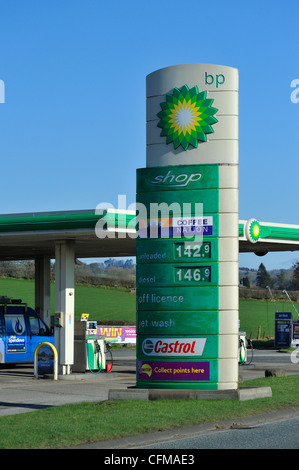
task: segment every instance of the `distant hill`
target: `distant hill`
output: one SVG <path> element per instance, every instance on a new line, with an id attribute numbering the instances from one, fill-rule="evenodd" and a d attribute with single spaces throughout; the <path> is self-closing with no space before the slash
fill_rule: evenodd
<path id="1" fill-rule="evenodd" d="M 88 264 L 76 259 L 75 272 L 75 279 L 77 283 L 119 287 L 124 287 L 127 289 L 134 289 L 136 286 L 136 265 L 132 259 L 114 259 L 110 258 L 102 262 L 95 262 Z M 0 261 L 0 276 L 5 277 L 29 279 L 34 279 L 35 274 L 34 261 Z M 271 288 L 279 290 L 285 289 L 289 290 L 293 289 L 292 283 L 293 269 L 289 268 L 284 270 L 276 269 L 268 271 L 271 277 L 272 284 Z M 239 267 L 239 276 L 240 286 L 247 288 L 256 289 L 257 270 L 244 267 Z M 51 278 L 54 279 L 55 273 L 55 263 L 52 263 L 51 270 Z"/>
<path id="2" fill-rule="evenodd" d="M 293 276 L 293 270 L 294 269 L 291 268 L 287 269 L 279 269 L 267 270 L 270 275 L 273 283 L 273 287 L 277 287 L 278 289 L 278 276 L 280 276 L 282 272 L 285 279 L 285 284 L 284 288 L 290 288 L 291 281 Z M 256 286 L 256 279 L 258 270 L 252 269 L 245 267 L 240 267 L 239 270 L 239 278 L 241 285 L 242 283 L 242 279 L 246 277 L 248 277 L 250 284 L 251 288 L 252 287 Z"/>
<path id="3" fill-rule="evenodd" d="M 96 263 L 86 264 L 81 262 L 75 266 L 75 276 L 76 282 L 93 285 L 100 285 L 118 287 L 124 287 L 130 289 L 134 289 L 136 285 L 136 267 L 131 260 L 121 261 L 123 260 L 112 260 L 110 259 L 103 263 Z"/>

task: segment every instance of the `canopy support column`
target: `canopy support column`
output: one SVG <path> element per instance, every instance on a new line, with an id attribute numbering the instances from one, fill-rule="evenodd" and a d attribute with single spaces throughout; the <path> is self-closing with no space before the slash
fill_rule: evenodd
<path id="1" fill-rule="evenodd" d="M 61 320 L 60 326 L 55 327 L 55 346 L 58 352 L 59 366 L 59 373 L 66 375 L 71 373 L 71 366 L 74 362 L 74 280 L 75 258 L 75 243 L 72 241 L 57 241 L 55 248 L 55 313 L 59 312 Z"/>
<path id="2" fill-rule="evenodd" d="M 35 309 L 47 325 L 49 327 L 51 327 L 51 306 L 50 283 L 50 256 L 42 256 L 35 259 Z"/>

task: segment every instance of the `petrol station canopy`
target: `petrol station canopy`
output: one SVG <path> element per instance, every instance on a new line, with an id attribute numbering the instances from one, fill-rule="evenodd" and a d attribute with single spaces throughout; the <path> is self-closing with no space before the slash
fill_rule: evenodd
<path id="1" fill-rule="evenodd" d="M 90 210 L 30 213 L 0 215 L 0 260 L 11 260 L 35 259 L 41 256 L 46 256 L 55 259 L 55 244 L 60 241 L 71 241 L 75 244 L 75 258 L 114 257 L 136 256 L 136 247 L 135 228 L 136 214 L 132 211 L 106 209 L 98 213 L 94 210 Z M 250 218 L 250 221 L 239 220 L 239 252 L 252 252 L 260 255 L 276 251 L 299 251 L 299 225 L 291 225 L 256 221 Z M 250 236 L 250 229 L 255 223 L 258 227 L 258 234 L 254 237 Z M 102 236 L 97 236 L 96 231 L 97 226 L 99 232 Z"/>

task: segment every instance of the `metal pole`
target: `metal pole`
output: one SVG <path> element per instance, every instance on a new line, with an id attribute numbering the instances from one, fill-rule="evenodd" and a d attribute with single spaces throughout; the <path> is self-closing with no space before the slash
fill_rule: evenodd
<path id="1" fill-rule="evenodd" d="M 269 286 L 266 286 L 269 291 L 270 295 L 275 306 L 276 312 L 278 311 L 277 306 L 275 302 L 274 298 L 272 294 L 272 292 Z"/>
<path id="2" fill-rule="evenodd" d="M 290 297 L 289 296 L 288 292 L 285 290 L 282 291 L 286 294 L 286 295 L 291 303 L 298 316 L 299 316 L 299 314 L 292 301 Z"/>

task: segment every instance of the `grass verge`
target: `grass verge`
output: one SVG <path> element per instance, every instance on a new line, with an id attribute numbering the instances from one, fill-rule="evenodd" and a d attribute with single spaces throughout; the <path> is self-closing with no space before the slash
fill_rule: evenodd
<path id="1" fill-rule="evenodd" d="M 132 401 L 128 400 L 112 402 L 97 402 L 68 405 L 57 407 L 10 416 L 0 417 L 0 449 L 17 449 L 64 448 L 91 442 L 101 441 L 187 426 L 196 425 L 228 419 L 270 412 L 287 408 L 299 407 L 298 387 L 299 383 L 299 374 L 285 377 L 271 377 L 247 381 L 240 386 L 270 386 L 272 390 L 272 398 L 263 398 L 242 402 L 234 400 L 184 400 Z"/>

